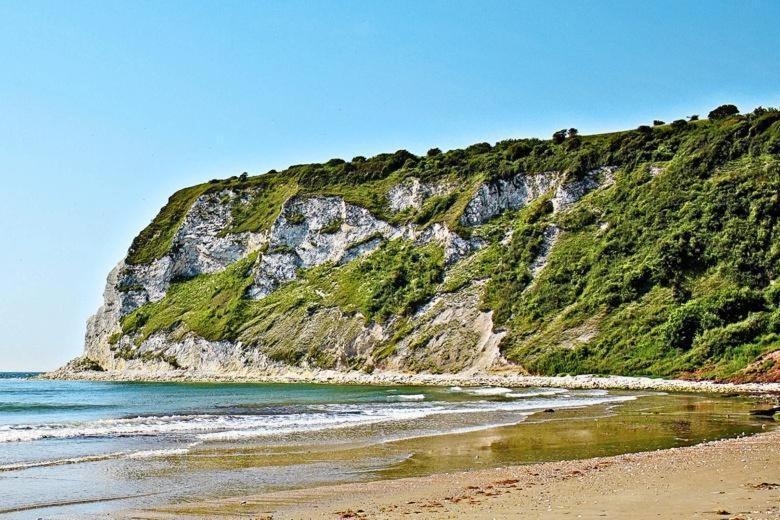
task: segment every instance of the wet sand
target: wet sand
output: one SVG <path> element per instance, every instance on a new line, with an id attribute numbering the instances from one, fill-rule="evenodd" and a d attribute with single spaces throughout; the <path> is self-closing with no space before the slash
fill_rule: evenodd
<path id="1" fill-rule="evenodd" d="M 271 518 L 275 519 L 346 518 L 634 518 L 780 519 L 780 432 L 774 431 L 753 436 L 705 443 L 696 446 L 582 460 L 555 462 L 407 478 L 320 487 L 182 504 L 151 510 L 138 510 L 117 515 L 126 518 L 164 519 L 179 518 Z"/>

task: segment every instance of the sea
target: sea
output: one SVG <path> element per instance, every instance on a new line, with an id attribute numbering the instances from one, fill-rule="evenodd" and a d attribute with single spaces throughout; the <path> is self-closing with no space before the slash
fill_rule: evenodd
<path id="1" fill-rule="evenodd" d="M 117 511 L 160 507 L 179 502 L 313 487 L 318 485 L 379 479 L 669 447 L 760 431 L 763 426 L 749 415 L 750 401 L 707 396 L 544 388 L 458 388 L 296 384 L 224 384 L 52 381 L 35 379 L 36 373 L 0 373 L 0 518 L 103 518 Z"/>

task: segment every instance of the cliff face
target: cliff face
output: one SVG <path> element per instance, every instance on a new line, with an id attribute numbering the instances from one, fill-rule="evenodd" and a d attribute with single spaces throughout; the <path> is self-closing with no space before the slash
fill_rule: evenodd
<path id="1" fill-rule="evenodd" d="M 532 140 L 485 144 L 423 158 L 404 153 L 294 167 L 285 172 L 215 181 L 176 193 L 108 277 L 102 306 L 87 324 L 84 357 L 70 366 L 108 370 L 242 375 L 278 373 L 290 368 L 471 373 L 502 369 L 547 373 L 592 371 L 753 379 L 765 377 L 778 348 L 777 271 L 780 254 L 776 235 L 779 123 L 740 115 L 727 126 L 722 122 L 582 138 L 575 136 L 560 144 Z M 726 155 L 708 148 L 714 135 L 732 148 Z M 740 140 L 750 141 L 734 152 Z"/>
<path id="2" fill-rule="evenodd" d="M 210 341 L 191 333 L 176 338 L 169 330 L 160 330 L 138 342 L 138 335 L 122 333 L 122 320 L 144 305 L 162 300 L 173 282 L 220 271 L 253 253 L 259 253 L 250 265 L 251 282 L 243 296 L 249 300 L 261 300 L 297 277 L 299 271 L 327 264 L 338 266 L 374 252 L 389 240 L 407 242 L 413 247 L 432 246 L 441 250 L 442 266 L 453 266 L 487 244 L 479 237 L 464 238 L 441 222 L 427 225 L 393 224 L 374 217 L 370 211 L 333 196 L 294 196 L 286 200 L 268 232 L 260 233 L 226 233 L 232 222 L 230 207 L 240 196 L 232 190 L 198 196 L 175 234 L 170 251 L 149 264 L 135 265 L 122 261 L 108 274 L 103 306 L 88 320 L 84 355 L 107 370 L 157 370 L 184 369 L 217 373 L 245 373 L 285 369 L 284 364 L 271 359 L 261 346 L 249 348 L 241 341 Z M 490 311 L 480 311 L 479 291 L 485 281 L 477 281 L 471 286 L 435 295 L 409 318 L 415 330 L 399 341 L 395 353 L 384 361 L 386 367 L 401 370 L 459 371 L 477 368 L 478 359 L 486 370 L 500 359 L 497 345 L 504 332 L 494 333 Z M 349 360 L 356 359 L 372 365 L 373 349 L 391 338 L 397 329 L 398 316 L 381 325 L 332 307 L 307 315 L 305 321 L 280 314 L 260 341 L 300 343 L 317 352 L 317 358 L 329 357 L 337 369 L 350 369 Z M 606 167 L 588 172 L 583 179 L 565 184 L 559 171 L 529 176 L 521 175 L 480 184 L 466 206 L 460 221 L 465 226 L 477 226 L 507 211 L 520 209 L 546 195 L 555 209 L 563 209 L 599 185 L 599 180 L 611 175 L 615 168 Z M 421 208 L 427 198 L 447 192 L 442 186 L 425 184 L 413 177 L 387 191 L 392 213 Z M 414 343 L 435 333 L 435 337 L 425 349 L 415 352 Z"/>

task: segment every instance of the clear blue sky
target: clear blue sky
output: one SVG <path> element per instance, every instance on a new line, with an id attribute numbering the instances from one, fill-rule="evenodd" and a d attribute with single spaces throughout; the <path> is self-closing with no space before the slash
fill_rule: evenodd
<path id="1" fill-rule="evenodd" d="M 780 2 L 660 2 L 461 2 L 447 1 L 261 2 L 201 1 L 129 2 L 31 2 L 19 0 L 0 3 L 0 370 L 51 369 L 80 353 L 85 320 L 99 305 L 106 274 L 174 190 L 205 180 L 301 163 L 405 149 L 420 153 L 435 145 L 444 149 L 512 137 L 546 136 L 558 128 L 574 126 L 584 133 L 632 127 L 657 119 L 670 120 L 732 101 L 743 109 L 780 104 L 780 61 L 777 44 Z"/>

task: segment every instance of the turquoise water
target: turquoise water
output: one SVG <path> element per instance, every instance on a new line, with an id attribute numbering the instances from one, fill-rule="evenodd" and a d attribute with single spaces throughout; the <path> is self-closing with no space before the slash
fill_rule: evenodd
<path id="1" fill-rule="evenodd" d="M 638 394 L 544 388 L 526 389 L 482 388 L 477 389 L 315 385 L 122 383 L 39 381 L 26 378 L 27 374 L 0 374 L 0 514 L 21 518 L 78 517 L 119 509 L 173 501 L 382 477 L 394 468 L 408 467 L 418 449 L 403 446 L 411 439 L 424 439 L 443 434 L 461 435 L 522 423 L 541 410 L 591 410 L 595 416 L 614 414 L 620 407 L 645 398 Z M 414 471 L 424 474 L 428 469 L 417 467 Z"/>

